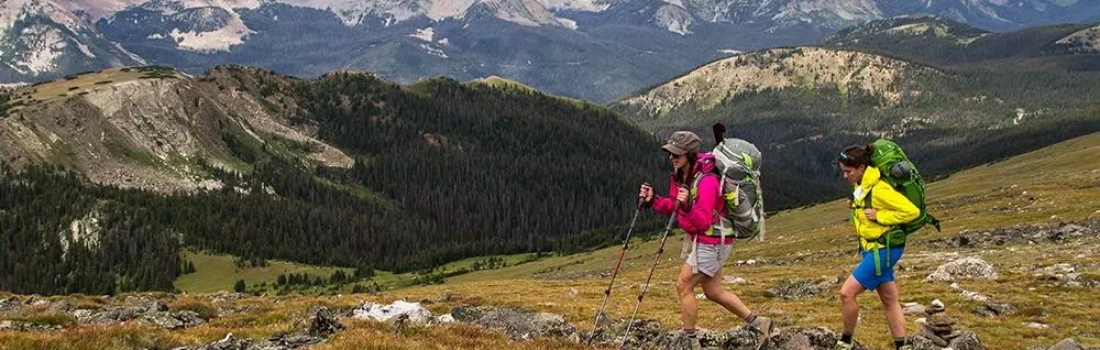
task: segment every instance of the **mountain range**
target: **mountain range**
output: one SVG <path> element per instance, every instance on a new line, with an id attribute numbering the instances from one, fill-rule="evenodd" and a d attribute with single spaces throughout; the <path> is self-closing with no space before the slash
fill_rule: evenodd
<path id="1" fill-rule="evenodd" d="M 713 59 L 769 47 L 809 44 L 849 26 L 883 18 L 931 14 L 996 32 L 1052 23 L 1100 21 L 1100 3 L 1072 0 L 813 0 L 661 1 L 651 0 L 537 1 L 533 0 L 377 1 L 293 0 L 113 0 L 105 1 L 1 0 L 0 11 L 0 83 L 35 82 L 113 66 L 152 64 L 173 66 L 195 75 L 223 62 L 263 67 L 285 74 L 307 78 L 345 67 L 370 71 L 403 84 L 436 74 L 462 80 L 493 76 L 509 78 L 547 92 L 599 102 L 611 101 L 664 81 Z"/>

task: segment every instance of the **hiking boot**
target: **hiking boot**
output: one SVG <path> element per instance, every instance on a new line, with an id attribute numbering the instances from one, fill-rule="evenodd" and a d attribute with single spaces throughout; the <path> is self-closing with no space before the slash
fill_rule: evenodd
<path id="1" fill-rule="evenodd" d="M 835 346 L 834 345 L 834 350 L 852 350 L 854 346 L 852 343 L 846 343 L 842 341 L 838 340 L 837 341 L 837 342 Z"/>
<path id="2" fill-rule="evenodd" d="M 688 336 L 686 340 L 686 344 L 685 344 L 687 349 L 696 350 L 701 350 L 702 348 L 700 341 L 697 336 Z"/>
<path id="3" fill-rule="evenodd" d="M 773 320 L 767 317 L 757 316 L 753 321 L 748 324 L 750 328 L 759 333 L 758 350 L 763 348 L 769 341 L 773 328 Z"/>
<path id="4" fill-rule="evenodd" d="M 702 349 L 700 340 L 698 338 L 698 334 L 694 334 L 688 335 L 687 333 L 683 333 L 675 343 L 678 343 L 679 349 L 701 350 Z"/>

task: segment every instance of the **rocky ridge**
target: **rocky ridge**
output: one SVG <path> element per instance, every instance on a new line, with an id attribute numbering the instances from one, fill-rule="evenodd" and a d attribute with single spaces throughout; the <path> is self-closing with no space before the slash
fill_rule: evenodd
<path id="1" fill-rule="evenodd" d="M 223 186 L 204 166 L 236 172 L 247 171 L 249 165 L 235 154 L 232 143 L 254 143 L 277 147 L 281 143 L 293 143 L 303 146 L 286 149 L 286 153 L 296 154 L 302 161 L 338 167 L 351 167 L 353 160 L 339 150 L 317 139 L 315 128 L 291 125 L 288 113 L 295 113 L 295 108 L 266 108 L 270 104 L 279 103 L 293 107 L 295 102 L 281 94 L 262 95 L 255 87 L 246 85 L 248 76 L 264 78 L 274 91 L 287 88 L 291 82 L 284 78 L 239 68 L 218 68 L 206 76 L 195 78 L 163 68 L 146 67 L 142 68 L 123 68 L 73 76 L 47 83 L 21 88 L 13 92 L 6 115 L 0 116 L 0 159 L 17 166 L 33 163 L 55 163 L 84 174 L 94 183 L 130 188 L 139 188 L 165 193 L 217 189 Z"/>

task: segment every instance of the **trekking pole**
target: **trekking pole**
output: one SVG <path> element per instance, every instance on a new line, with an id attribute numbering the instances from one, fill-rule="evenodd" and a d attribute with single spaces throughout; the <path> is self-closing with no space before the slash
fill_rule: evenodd
<path id="1" fill-rule="evenodd" d="M 629 246 L 629 240 L 642 208 L 645 198 L 643 197 L 639 197 L 637 202 L 635 211 L 621 249 L 618 259 L 616 263 L 608 286 L 604 293 L 605 295 L 594 319 L 594 327 L 591 335 L 586 340 L 586 345 L 591 343 L 592 338 L 595 334 L 601 314 L 602 315 L 618 272 L 619 272 L 622 261 Z"/>
<path id="2" fill-rule="evenodd" d="M 624 333 L 622 342 L 620 345 L 620 349 L 624 349 L 629 338 L 629 335 L 632 328 L 633 322 L 637 314 L 654 272 L 662 254 L 667 237 L 676 219 L 676 211 L 683 203 L 677 201 L 676 205 L 663 233 L 661 239 L 658 251 L 655 255 L 654 261 L 643 288 L 638 297 L 638 302 L 627 325 L 627 327 Z"/>

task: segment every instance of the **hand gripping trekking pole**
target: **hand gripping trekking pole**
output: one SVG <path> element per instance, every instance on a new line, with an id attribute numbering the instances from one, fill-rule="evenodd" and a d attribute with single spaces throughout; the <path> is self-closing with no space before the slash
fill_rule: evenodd
<path id="1" fill-rule="evenodd" d="M 629 335 L 633 325 L 633 322 L 637 314 L 645 294 L 647 290 L 656 267 L 660 260 L 667 237 L 676 219 L 676 211 L 684 204 L 678 200 L 670 218 L 662 235 L 659 248 L 657 252 L 652 266 L 642 290 L 638 297 L 638 302 L 627 325 L 627 327 L 624 333 L 622 342 L 620 345 L 620 349 L 624 349 L 629 339 Z"/>
<path id="2" fill-rule="evenodd" d="M 625 254 L 629 246 L 629 241 L 636 222 L 638 218 L 645 200 L 645 197 L 639 197 L 636 206 L 636 211 L 635 211 L 621 249 L 620 254 L 616 263 L 608 286 L 604 293 L 605 295 L 602 303 L 595 316 L 592 334 L 586 339 L 586 344 L 590 344 L 591 340 L 597 330 L 599 321 L 608 300 L 611 290 Z"/>

